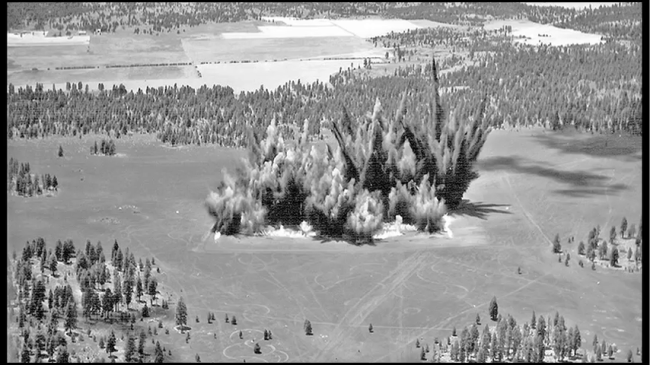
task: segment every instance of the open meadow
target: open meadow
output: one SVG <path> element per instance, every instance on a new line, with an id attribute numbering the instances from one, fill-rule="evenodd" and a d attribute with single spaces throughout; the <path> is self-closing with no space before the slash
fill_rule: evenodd
<path id="1" fill-rule="evenodd" d="M 167 148 L 151 137 L 128 137 L 117 140 L 117 157 L 89 156 L 89 147 L 97 137 L 8 141 L 8 157 L 30 162 L 33 170 L 58 175 L 60 191 L 56 197 L 23 198 L 8 195 L 8 252 L 20 250 L 26 241 L 41 236 L 50 244 L 70 237 L 78 248 L 88 239 L 109 246 L 115 239 L 139 257 L 153 257 L 160 268 L 161 297 L 170 297 L 171 309 L 181 295 L 187 305 L 192 341 L 185 343 L 185 336 L 176 332 L 156 334 L 153 338 L 174 351 L 174 361 L 193 361 L 197 352 L 203 362 L 226 361 L 294 362 L 311 361 L 396 361 L 418 357 L 415 340 L 423 337 L 428 343 L 474 322 L 477 313 L 492 327 L 487 308 L 491 298 L 496 295 L 501 315 L 512 314 L 520 324 L 529 320 L 532 312 L 546 316 L 559 311 L 570 326 L 579 325 L 582 335 L 582 349 L 590 349 L 594 334 L 624 351 L 641 346 L 642 289 L 641 274 L 597 267 L 596 271 L 578 266 L 577 243 L 565 243 L 570 236 L 586 241 L 589 230 L 599 224 L 605 231 L 625 218 L 636 224 L 641 214 L 641 138 L 565 133 L 550 134 L 533 128 L 518 131 L 493 130 L 478 161 L 479 177 L 464 196 L 467 201 L 452 215 L 451 233 L 428 237 L 409 234 L 364 246 L 308 238 L 244 237 L 213 240 L 207 233 L 213 222 L 202 205 L 208 192 L 217 188 L 223 167 L 233 170 L 245 151 L 217 147 Z M 551 241 L 557 232 L 572 259 L 567 268 L 551 251 Z M 306 318 L 312 322 L 314 336 L 306 336 L 302 327 Z M 209 325 L 205 322 L 208 312 L 215 312 L 217 321 Z M 238 317 L 237 326 L 223 321 L 225 315 Z M 273 331 L 273 340 L 262 340 L 264 328 Z M 261 344 L 261 354 L 252 353 L 255 341 Z M 66 157 L 57 157 L 58 144 L 63 147 Z M 371 322 L 375 333 L 367 331 Z"/>

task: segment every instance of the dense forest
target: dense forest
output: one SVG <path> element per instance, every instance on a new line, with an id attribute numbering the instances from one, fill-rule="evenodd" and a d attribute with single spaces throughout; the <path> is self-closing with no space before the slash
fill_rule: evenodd
<path id="1" fill-rule="evenodd" d="M 108 354 L 108 361 L 115 362 L 119 347 L 119 361 L 132 362 L 141 362 L 149 356 L 149 361 L 157 363 L 170 360 L 172 353 L 153 340 L 160 330 L 169 335 L 169 327 L 159 319 L 157 328 L 147 324 L 149 331 L 145 332 L 144 318 L 156 316 L 169 309 L 168 300 L 160 291 L 159 279 L 160 267 L 155 267 L 156 263 L 154 258 L 138 261 L 128 247 L 123 251 L 116 239 L 111 248 L 111 257 L 107 258 L 100 241 L 93 245 L 88 239 L 84 248 L 76 248 L 72 239 L 58 240 L 56 244 L 49 247 L 44 238 L 40 237 L 31 241 L 27 241 L 20 254 L 13 251 L 11 265 L 11 276 L 17 295 L 8 314 L 8 361 L 29 363 L 34 362 L 108 362 L 102 353 Z M 96 325 L 100 321 L 111 325 L 110 332 L 94 327 L 86 327 L 90 324 Z M 148 296 L 150 307 L 142 298 Z M 82 350 L 75 344 L 84 343 Z M 139 341 L 136 349 L 135 342 L 136 336 Z M 136 313 L 140 320 L 136 325 Z M 120 339 L 127 345 L 118 344 Z M 75 293 L 81 292 L 80 298 Z"/>
<path id="2" fill-rule="evenodd" d="M 37 30 L 50 30 L 69 31 L 80 30 L 93 31 L 97 29 L 107 32 L 126 27 L 138 27 L 138 34 L 148 34 L 174 31 L 179 32 L 181 28 L 219 22 L 234 22 L 246 20 L 261 20 L 263 16 L 285 16 L 307 19 L 316 17 L 337 18 L 375 15 L 389 18 L 412 19 L 424 19 L 460 25 L 481 25 L 488 19 L 526 19 L 544 24 L 553 24 L 560 27 L 601 34 L 607 38 L 624 39 L 635 39 L 641 36 L 641 3 L 622 3 L 618 5 L 578 10 L 561 7 L 538 7 L 516 2 L 414 3 L 371 2 L 339 3 L 330 2 L 294 3 L 234 2 L 212 3 L 136 3 L 114 2 L 110 3 L 7 3 L 7 30 L 16 30 L 32 27 Z"/>

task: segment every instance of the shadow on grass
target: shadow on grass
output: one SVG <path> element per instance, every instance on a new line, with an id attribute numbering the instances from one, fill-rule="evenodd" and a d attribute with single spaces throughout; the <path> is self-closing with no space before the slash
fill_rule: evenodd
<path id="1" fill-rule="evenodd" d="M 505 208 L 511 206 L 508 204 L 487 204 L 480 202 L 474 203 L 464 198 L 456 209 L 450 211 L 450 215 L 455 216 L 454 215 L 475 217 L 483 220 L 487 219 L 488 214 L 494 213 L 505 214 L 512 214 L 511 212 L 504 209 L 498 209 L 501 208 Z"/>
<path id="2" fill-rule="evenodd" d="M 505 156 L 491 157 L 479 162 L 479 169 L 485 171 L 491 171 L 502 170 L 531 175 L 553 180 L 555 182 L 569 185 L 569 188 L 555 190 L 552 192 L 571 197 L 583 197 L 596 195 L 615 194 L 621 191 L 628 189 L 627 185 L 619 183 L 615 184 L 607 184 L 611 177 L 594 173 L 589 171 L 567 171 L 532 163 L 521 157 Z"/>
<path id="3" fill-rule="evenodd" d="M 563 153 L 572 154 L 581 154 L 593 157 L 612 158 L 617 158 L 624 157 L 631 160 L 642 160 L 642 138 L 639 136 L 631 136 L 628 134 L 622 134 L 620 138 L 618 134 L 594 134 L 585 138 L 584 133 L 572 131 L 561 132 L 536 135 L 534 139 L 546 147 L 559 150 Z"/>

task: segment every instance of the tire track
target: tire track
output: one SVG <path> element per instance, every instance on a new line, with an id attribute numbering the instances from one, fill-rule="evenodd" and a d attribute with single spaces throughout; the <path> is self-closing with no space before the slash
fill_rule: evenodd
<path id="1" fill-rule="evenodd" d="M 324 362 L 323 358 L 326 354 L 330 354 L 332 350 L 346 341 L 351 330 L 361 325 L 368 315 L 392 294 L 400 285 L 420 268 L 426 262 L 430 255 L 429 252 L 418 251 L 403 261 L 387 276 L 382 281 L 378 283 L 352 306 L 345 314 L 337 324 L 335 328 L 329 336 L 332 340 L 315 356 L 314 362 Z M 341 328 L 345 323 L 345 329 Z"/>

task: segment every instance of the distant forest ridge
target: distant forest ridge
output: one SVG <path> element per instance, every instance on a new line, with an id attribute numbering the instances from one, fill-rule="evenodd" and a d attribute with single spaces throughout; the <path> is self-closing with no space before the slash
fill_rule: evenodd
<path id="1" fill-rule="evenodd" d="M 334 18 L 368 16 L 380 16 L 385 18 L 422 19 L 454 24 L 480 26 L 488 19 L 528 19 L 535 22 L 599 34 L 609 38 L 634 39 L 641 36 L 642 6 L 641 2 L 622 3 L 610 6 L 579 9 L 556 6 L 537 6 L 514 2 L 492 3 L 473 2 L 459 3 L 408 3 L 374 2 L 337 3 L 333 2 L 301 3 L 222 2 L 214 3 L 133 3 L 121 2 L 101 3 L 81 2 L 33 3 L 9 2 L 7 6 L 7 31 L 24 29 L 43 30 L 76 31 L 80 30 L 91 31 L 115 32 L 118 28 L 133 27 L 149 27 L 141 34 L 177 31 L 185 27 L 194 27 L 202 24 L 232 22 L 248 20 L 261 20 L 263 16 L 282 16 L 306 19 L 320 17 Z"/>

